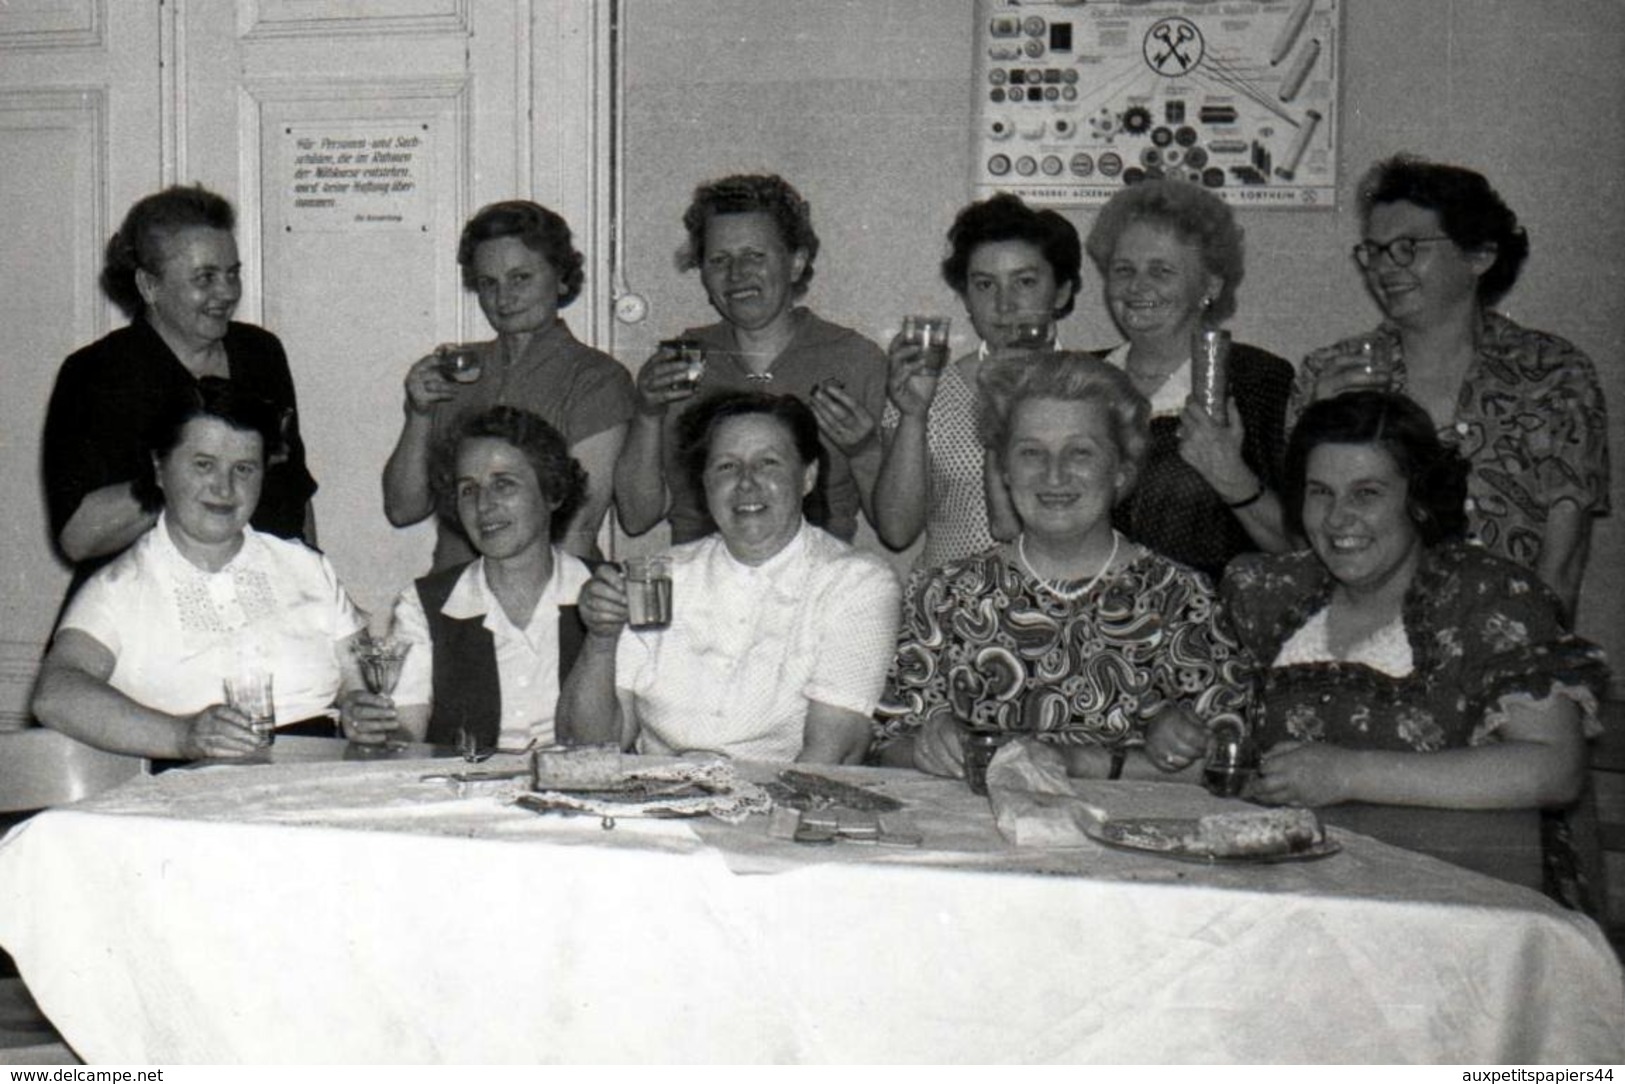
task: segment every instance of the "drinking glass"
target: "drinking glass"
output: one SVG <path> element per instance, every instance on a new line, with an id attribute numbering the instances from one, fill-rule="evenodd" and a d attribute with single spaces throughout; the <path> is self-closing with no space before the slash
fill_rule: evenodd
<path id="1" fill-rule="evenodd" d="M 1030 317 L 1017 320 L 1012 326 L 1009 348 L 1015 350 L 1040 350 L 1048 348 L 1054 341 L 1054 323 L 1049 317 Z"/>
<path id="2" fill-rule="evenodd" d="M 706 370 L 706 357 L 703 346 L 698 340 L 690 338 L 673 339 L 663 340 L 657 345 L 661 353 L 667 360 L 681 360 L 685 365 L 684 381 L 690 390 L 697 388 Z"/>
<path id="3" fill-rule="evenodd" d="M 412 642 L 391 636 L 380 636 L 364 633 L 356 642 L 353 649 L 362 678 L 371 693 L 387 696 L 392 695 L 400 679 L 405 661 L 412 646 Z M 383 734 L 383 742 L 362 744 L 371 752 L 398 750 L 406 746 L 393 738 L 394 730 Z"/>
<path id="4" fill-rule="evenodd" d="M 1394 378 L 1393 363 L 1386 342 L 1379 337 L 1373 336 L 1362 340 L 1360 347 L 1360 360 L 1359 371 L 1367 378 L 1364 386 L 1376 390 L 1386 391 L 1392 389 Z"/>
<path id="5" fill-rule="evenodd" d="M 222 683 L 226 704 L 248 716 L 249 724 L 262 748 L 270 746 L 275 740 L 275 714 L 272 673 L 268 670 L 256 668 L 245 668 L 226 677 Z"/>
<path id="6" fill-rule="evenodd" d="M 918 346 L 924 355 L 927 366 L 932 372 L 940 373 L 945 367 L 949 358 L 949 333 L 952 318 L 942 316 L 924 315 L 909 315 L 904 317 L 901 334 L 904 342 Z"/>
<path id="7" fill-rule="evenodd" d="M 1203 784 L 1209 792 L 1222 797 L 1236 797 L 1242 794 L 1248 782 L 1256 775 L 1259 765 L 1258 750 L 1251 738 L 1241 726 L 1231 723 L 1221 723 L 1213 728 L 1209 741 L 1209 750 L 1203 772 Z"/>
<path id="8" fill-rule="evenodd" d="M 461 346 L 443 346 L 436 349 L 441 374 L 446 379 L 459 384 L 467 384 L 477 382 L 482 375 L 483 367 L 477 348 Z"/>
<path id="9" fill-rule="evenodd" d="M 961 727 L 961 746 L 966 780 L 972 794 L 988 795 L 987 772 L 990 763 L 997 752 L 1013 735 L 1007 731 L 982 727 Z"/>
<path id="10" fill-rule="evenodd" d="M 634 631 L 652 631 L 668 628 L 672 620 L 672 584 L 669 557 L 664 555 L 627 558 L 624 563 L 625 588 L 629 612 L 628 628 Z"/>

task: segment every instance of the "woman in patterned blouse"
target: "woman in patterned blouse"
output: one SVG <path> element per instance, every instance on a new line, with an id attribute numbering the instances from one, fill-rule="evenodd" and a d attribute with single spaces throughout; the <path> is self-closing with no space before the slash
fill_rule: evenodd
<path id="1" fill-rule="evenodd" d="M 1142 743 L 1148 727 L 1180 719 L 1190 731 L 1241 718 L 1249 701 L 1244 669 L 1234 637 L 1219 623 L 1216 600 L 1206 578 L 1124 538 L 1111 524 L 1111 509 L 1134 485 L 1146 447 L 1148 404 L 1119 369 L 1082 353 L 1058 353 L 992 366 L 982 375 L 984 439 L 995 450 L 1022 530 L 1014 540 L 915 575 L 909 587 L 879 735 L 884 761 L 947 776 L 963 773 L 958 734 L 963 726 L 1019 732 L 1059 748 L 1072 775 L 1116 778 L 1127 766 L 1135 775 L 1160 776 L 1169 770 L 1127 750 Z"/>
<path id="2" fill-rule="evenodd" d="M 1031 209 L 1015 195 L 1001 194 L 961 209 L 948 233 L 951 249 L 941 268 L 943 278 L 963 302 L 980 343 L 974 351 L 938 369 L 918 346 L 893 340 L 888 379 L 889 402 L 883 417 L 884 452 L 874 495 L 875 526 L 883 542 L 896 549 L 904 549 L 926 534 L 918 565 L 925 569 L 974 554 L 991 545 L 988 486 L 994 483 L 984 474 L 984 450 L 977 433 L 978 373 L 991 354 L 1017 345 L 1017 330 L 1023 324 L 1047 325 L 1050 345 L 1055 345 L 1055 323 L 1071 312 L 1081 280 L 1082 247 L 1075 227 L 1057 212 Z"/>
<path id="3" fill-rule="evenodd" d="M 1461 809 L 1562 807 L 1576 799 L 1583 779 L 1586 735 L 1598 733 L 1597 700 L 1608 678 L 1598 649 L 1567 632 L 1553 594 L 1526 570 L 1462 541 L 1465 462 L 1440 442 L 1425 411 L 1403 396 L 1364 389 L 1311 405 L 1289 439 L 1284 500 L 1288 523 L 1309 539 L 1310 551 L 1278 556 L 1244 555 L 1232 564 L 1221 587 L 1227 613 L 1260 671 L 1254 728 L 1265 758 L 1250 796 L 1267 802 L 1317 806 L 1351 801 Z M 1201 755 L 1203 734 L 1193 732 L 1171 755 L 1181 762 Z"/>
<path id="4" fill-rule="evenodd" d="M 1305 361 L 1293 389 L 1292 418 L 1308 404 L 1360 386 L 1402 389 L 1425 409 L 1443 438 L 1469 461 L 1468 522 L 1472 536 L 1491 552 L 1537 572 L 1573 616 L 1589 550 L 1592 519 L 1610 508 L 1606 409 L 1592 362 L 1567 340 L 1519 325 L 1489 308 L 1511 291 L 1530 248 L 1514 214 L 1480 173 L 1401 156 L 1374 165 L 1358 187 L 1363 237 L 1352 253 L 1386 319 L 1376 331 L 1315 351 Z"/>

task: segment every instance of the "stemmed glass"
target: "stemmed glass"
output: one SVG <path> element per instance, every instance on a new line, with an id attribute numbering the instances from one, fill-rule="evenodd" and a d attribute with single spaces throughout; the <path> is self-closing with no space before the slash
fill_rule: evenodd
<path id="1" fill-rule="evenodd" d="M 354 650 L 360 672 L 368 690 L 376 695 L 391 696 L 399 682 L 406 659 L 412 646 L 411 642 L 391 636 L 380 636 L 364 633 L 356 642 Z M 380 746 L 382 751 L 400 751 L 406 744 L 386 735 L 386 739 Z"/>

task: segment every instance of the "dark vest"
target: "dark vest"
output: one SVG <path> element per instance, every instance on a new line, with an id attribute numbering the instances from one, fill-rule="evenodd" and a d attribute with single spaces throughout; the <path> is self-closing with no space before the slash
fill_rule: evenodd
<path id="1" fill-rule="evenodd" d="M 448 617 L 441 610 L 467 564 L 440 571 L 416 581 L 415 585 L 426 617 L 433 650 L 432 685 L 433 705 L 427 731 L 428 743 L 456 747 L 460 728 L 469 730 L 482 748 L 497 745 L 501 727 L 501 692 L 493 638 L 480 616 L 464 619 Z M 578 654 L 587 634 L 575 604 L 559 607 L 559 671 L 561 687 Z"/>

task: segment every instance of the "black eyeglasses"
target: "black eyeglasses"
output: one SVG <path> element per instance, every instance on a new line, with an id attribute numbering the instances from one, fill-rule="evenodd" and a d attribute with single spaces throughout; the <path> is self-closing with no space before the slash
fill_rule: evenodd
<path id="1" fill-rule="evenodd" d="M 1354 246 L 1352 252 L 1354 259 L 1362 269 L 1369 269 L 1380 255 L 1386 255 L 1396 267 L 1408 267 L 1415 261 L 1418 245 L 1454 240 L 1446 235 L 1423 237 L 1400 237 L 1386 243 L 1364 241 Z"/>

